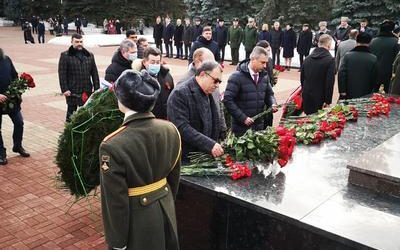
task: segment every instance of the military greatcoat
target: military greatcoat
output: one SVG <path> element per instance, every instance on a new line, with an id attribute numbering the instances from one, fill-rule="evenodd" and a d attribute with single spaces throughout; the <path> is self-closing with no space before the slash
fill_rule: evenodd
<path id="1" fill-rule="evenodd" d="M 174 201 L 178 188 L 180 171 L 181 142 L 179 132 L 173 124 L 167 121 L 156 119 L 152 113 L 137 113 L 127 117 L 120 129 L 105 138 L 100 147 L 100 171 L 102 211 L 106 241 L 110 248 L 124 248 L 138 250 L 171 250 L 179 249 L 177 231 Z"/>

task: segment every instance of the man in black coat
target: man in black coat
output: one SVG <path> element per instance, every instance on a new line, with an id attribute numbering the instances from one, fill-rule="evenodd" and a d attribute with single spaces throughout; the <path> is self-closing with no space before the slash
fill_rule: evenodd
<path id="1" fill-rule="evenodd" d="M 243 135 L 248 129 L 259 130 L 265 129 L 264 119 L 253 120 L 252 117 L 262 112 L 267 108 L 272 108 L 273 112 L 277 112 L 276 102 L 267 72 L 265 70 L 268 60 L 267 52 L 264 48 L 256 46 L 251 53 L 250 60 L 246 60 L 240 63 L 238 67 L 238 71 L 235 72 L 229 77 L 223 100 L 225 106 L 232 117 L 232 132 L 237 136 Z"/>
<path id="2" fill-rule="evenodd" d="M 214 157 L 221 156 L 224 152 L 223 148 L 218 142 L 220 132 L 219 117 L 216 105 L 211 94 L 217 89 L 218 85 L 221 81 L 222 74 L 222 70 L 219 64 L 214 61 L 206 61 L 196 71 L 196 76 L 178 85 L 171 94 L 168 100 L 167 109 L 169 119 L 178 129 L 182 138 L 182 158 L 183 162 L 188 163 L 188 154 L 191 152 L 202 152 L 210 154 Z"/>
<path id="3" fill-rule="evenodd" d="M 166 17 L 165 20 L 165 25 L 163 28 L 163 40 L 165 45 L 166 53 L 166 57 L 173 57 L 173 50 L 172 43 L 175 30 L 175 27 L 171 23 L 171 19 L 168 17 Z"/>
<path id="4" fill-rule="evenodd" d="M 368 33 L 371 37 L 374 37 L 375 35 L 375 33 L 373 29 L 369 27 L 368 26 L 368 20 L 366 19 L 362 19 L 360 23 L 360 27 L 358 29 L 359 33 L 364 32 Z"/>
<path id="5" fill-rule="evenodd" d="M 322 34 L 319 39 L 318 47 L 313 51 L 311 55 L 306 58 L 301 69 L 301 76 L 300 74 L 302 89 L 303 105 L 303 109 L 306 114 L 311 114 L 316 112 L 323 107 L 330 105 L 332 101 L 333 90 L 335 78 L 335 61 L 329 51 L 333 40 L 331 36 L 327 34 Z"/>
<path id="6" fill-rule="evenodd" d="M 184 59 L 187 60 L 189 56 L 191 46 L 193 39 L 194 41 L 193 35 L 194 37 L 194 29 L 190 22 L 190 20 L 189 18 L 185 18 L 185 22 L 183 38 L 185 54 Z"/>
<path id="7" fill-rule="evenodd" d="M 153 28 L 153 37 L 157 48 L 160 49 L 160 50 L 162 54 L 162 45 L 163 31 L 164 27 L 162 23 L 161 22 L 161 17 L 159 16 L 157 16 L 156 21 L 156 23 Z"/>
<path id="8" fill-rule="evenodd" d="M 341 61 L 341 62 L 338 74 L 338 82 L 340 97 L 342 99 L 348 99 L 359 98 L 372 93 L 377 83 L 378 70 L 377 57 L 370 52 L 369 47 L 372 38 L 367 32 L 362 32 L 356 37 L 357 46 L 345 55 Z"/>
<path id="9" fill-rule="evenodd" d="M 174 34 L 174 42 L 176 49 L 177 53 L 175 58 L 178 59 L 182 59 L 183 57 L 183 38 L 184 28 L 182 24 L 181 19 L 177 19 L 176 24 L 176 26 Z"/>
<path id="10" fill-rule="evenodd" d="M 45 25 L 43 19 L 40 19 L 38 26 L 38 41 L 39 43 L 43 43 L 44 45 L 45 41 Z"/>
<path id="11" fill-rule="evenodd" d="M 143 60 L 135 60 L 132 65 L 132 69 L 139 71 L 145 70 L 153 77 L 157 79 L 161 87 L 160 92 L 154 107 L 152 111 L 156 118 L 167 120 L 167 101 L 171 93 L 174 88 L 174 82 L 169 69 L 161 65 L 161 61 L 162 57 L 161 52 L 158 48 L 148 47 L 144 52 L 144 56 Z"/>
<path id="12" fill-rule="evenodd" d="M 134 61 L 137 57 L 137 47 L 135 43 L 128 39 L 124 39 L 126 40 L 122 41 L 119 48 L 112 58 L 112 62 L 107 68 L 105 72 L 105 80 L 109 82 L 115 82 L 121 74 L 124 71 L 128 69 L 132 69 L 132 61 Z"/>
<path id="13" fill-rule="evenodd" d="M 283 32 L 280 27 L 280 23 L 279 22 L 275 22 L 273 27 L 271 31 L 271 43 L 270 43 L 272 54 L 272 63 L 275 67 L 275 65 L 280 65 L 280 53 L 283 43 Z"/>
<path id="14" fill-rule="evenodd" d="M 77 34 L 81 34 L 82 32 L 81 28 L 82 24 L 81 20 L 79 19 L 81 18 L 76 18 L 75 23 L 76 28 L 76 32 Z"/>
<path id="15" fill-rule="evenodd" d="M 216 61 L 219 62 L 220 60 L 220 56 L 218 44 L 214 41 L 212 39 L 212 30 L 210 26 L 204 26 L 202 35 L 198 37 L 198 38 L 192 45 L 189 57 L 189 64 L 192 63 L 193 59 L 193 53 L 199 48 L 204 48 L 202 47 L 209 49 L 214 55 Z"/>
<path id="16" fill-rule="evenodd" d="M 373 39 L 370 45 L 371 52 L 377 56 L 379 68 L 378 69 L 378 83 L 376 86 L 375 91 L 378 91 L 381 85 L 384 84 L 384 90 L 387 94 L 389 90 L 390 81 L 392 76 L 392 67 L 396 56 L 399 51 L 398 39 L 393 33 L 395 26 L 394 22 L 390 21 L 386 21 L 381 24 L 380 29 L 378 36 Z"/>
<path id="17" fill-rule="evenodd" d="M 304 59 L 304 58 L 308 56 L 311 48 L 312 46 L 312 40 L 313 36 L 308 24 L 303 24 L 302 32 L 299 35 L 299 37 L 297 43 L 297 51 L 299 55 L 300 59 L 300 66 L 302 66 Z"/>
<path id="18" fill-rule="evenodd" d="M 228 31 L 227 27 L 224 26 L 224 21 L 221 17 L 221 19 L 219 19 L 218 25 L 215 30 L 215 41 L 217 42 L 219 49 L 221 53 L 221 64 L 224 60 L 225 56 L 225 48 L 228 41 L 227 39 L 228 37 Z"/>
<path id="19" fill-rule="evenodd" d="M 17 101 L 12 109 L 7 112 L 2 111 L 4 106 L 0 105 L 0 157 L 0 165 L 6 165 L 8 162 L 6 156 L 6 150 L 4 147 L 1 131 L 2 117 L 3 114 L 8 114 L 14 125 L 13 138 L 13 151 L 18 153 L 25 158 L 31 156 L 25 150 L 22 146 L 23 133 L 23 129 L 24 125 L 23 118 L 21 113 L 21 109 L 20 102 Z M 18 74 L 10 58 L 4 54 L 3 50 L 0 47 L 0 104 L 6 102 L 8 97 L 5 94 L 11 82 L 18 78 Z"/>
<path id="20" fill-rule="evenodd" d="M 334 33 L 333 36 L 335 40 L 335 56 L 339 45 L 341 42 L 349 39 L 349 34 L 352 28 L 351 27 L 348 23 L 349 21 L 348 17 L 341 17 L 341 23 Z"/>
<path id="21" fill-rule="evenodd" d="M 199 36 L 201 36 L 203 31 L 203 27 L 201 26 L 201 22 L 200 18 L 195 18 L 195 26 L 192 28 L 194 29 L 193 34 L 193 40 L 191 41 L 195 42 Z"/>
<path id="22" fill-rule="evenodd" d="M 66 121 L 69 121 L 73 112 L 76 111 L 78 106 L 82 106 L 84 103 L 83 95 L 90 96 L 93 92 L 99 88 L 99 79 L 97 67 L 95 61 L 94 55 L 83 47 L 83 39 L 81 34 L 72 34 L 71 41 L 72 44 L 69 49 L 61 54 L 58 66 L 59 81 L 61 92 L 66 98 L 68 108 L 67 110 Z"/>

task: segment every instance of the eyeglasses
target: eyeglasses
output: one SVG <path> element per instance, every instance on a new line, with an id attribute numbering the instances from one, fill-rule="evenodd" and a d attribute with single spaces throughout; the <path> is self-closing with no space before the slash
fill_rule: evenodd
<path id="1" fill-rule="evenodd" d="M 209 77 L 213 79 L 215 85 L 216 84 L 219 84 L 223 81 L 219 80 L 221 79 L 215 78 L 208 73 L 206 71 L 205 74 L 209 76 Z"/>

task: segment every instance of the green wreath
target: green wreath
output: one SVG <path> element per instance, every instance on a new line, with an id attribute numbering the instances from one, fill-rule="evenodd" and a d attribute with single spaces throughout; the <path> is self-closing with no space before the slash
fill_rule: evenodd
<path id="1" fill-rule="evenodd" d="M 118 104 L 114 93 L 107 89 L 94 92 L 86 104 L 86 105 L 77 110 L 71 117 L 71 121 L 65 125 L 64 132 L 60 135 L 58 143 L 58 149 L 55 161 L 59 169 L 60 179 L 63 183 L 63 187 L 69 190 L 71 195 L 75 195 L 76 198 L 88 196 L 90 192 L 96 188 L 100 184 L 99 175 L 99 148 L 100 144 L 105 137 L 120 127 L 123 121 L 123 115 L 118 109 Z"/>

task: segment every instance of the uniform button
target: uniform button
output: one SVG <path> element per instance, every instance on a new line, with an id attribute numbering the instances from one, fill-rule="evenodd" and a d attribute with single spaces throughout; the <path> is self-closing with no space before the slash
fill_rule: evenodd
<path id="1" fill-rule="evenodd" d="M 147 198 L 144 198 L 142 199 L 143 203 L 147 203 Z"/>
<path id="2" fill-rule="evenodd" d="M 169 192 L 168 191 L 168 187 L 165 187 L 165 191 Z"/>

